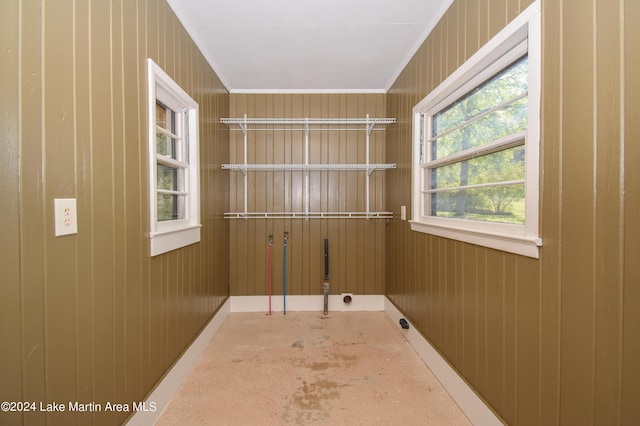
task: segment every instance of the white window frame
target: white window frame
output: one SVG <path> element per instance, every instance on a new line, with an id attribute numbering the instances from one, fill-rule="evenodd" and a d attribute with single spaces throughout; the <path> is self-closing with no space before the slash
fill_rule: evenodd
<path id="1" fill-rule="evenodd" d="M 410 222 L 412 230 L 458 240 L 517 254 L 537 258 L 542 241 L 538 234 L 539 208 L 540 106 L 541 78 L 541 32 L 540 1 L 537 0 L 517 17 L 414 107 L 413 116 L 412 218 Z M 422 192 L 426 183 L 424 176 L 426 163 L 421 157 L 421 134 L 428 134 L 421 125 L 426 117 L 431 117 L 509 65 L 524 54 L 528 54 L 528 125 L 524 135 L 525 139 L 525 221 L 523 225 L 439 217 L 427 215 Z"/>
<path id="2" fill-rule="evenodd" d="M 199 111 L 198 104 L 156 64 L 148 58 L 148 143 L 149 175 L 150 255 L 154 256 L 174 250 L 200 241 L 200 234 L 199 157 L 199 140 L 198 129 Z M 184 138 L 181 155 L 181 166 L 184 170 L 184 218 L 175 220 L 157 221 L 157 166 L 160 154 L 156 152 L 156 105 L 158 101 L 182 115 L 180 122 L 180 136 Z"/>

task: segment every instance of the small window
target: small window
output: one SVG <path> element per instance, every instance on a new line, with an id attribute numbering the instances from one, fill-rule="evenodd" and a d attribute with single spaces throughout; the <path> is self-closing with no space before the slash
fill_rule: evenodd
<path id="1" fill-rule="evenodd" d="M 412 229 L 537 258 L 541 241 L 538 236 L 538 200 L 540 81 L 540 5 L 536 2 L 457 70 L 414 108 L 414 164 Z"/>
<path id="2" fill-rule="evenodd" d="M 198 143 L 198 104 L 149 58 L 149 125 L 150 239 L 151 255 L 154 256 L 200 241 L 199 194 L 198 180 L 199 176 Z"/>

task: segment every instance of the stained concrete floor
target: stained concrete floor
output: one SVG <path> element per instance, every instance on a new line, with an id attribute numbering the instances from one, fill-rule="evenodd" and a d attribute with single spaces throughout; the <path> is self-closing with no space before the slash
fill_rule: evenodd
<path id="1" fill-rule="evenodd" d="M 230 314 L 188 378 L 176 394 L 156 424 L 161 425 L 348 425 L 469 425 L 468 420 L 402 335 L 400 330 L 384 312 L 330 312 L 328 316 L 313 312 L 290 312 L 285 315 L 277 312 L 270 316 L 260 313 L 234 313 Z"/>

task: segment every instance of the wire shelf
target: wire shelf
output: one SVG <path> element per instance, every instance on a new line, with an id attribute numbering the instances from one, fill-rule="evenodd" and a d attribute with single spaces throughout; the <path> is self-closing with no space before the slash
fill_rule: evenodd
<path id="1" fill-rule="evenodd" d="M 222 164 L 222 169 L 228 170 L 245 171 L 370 171 L 391 169 L 396 168 L 396 164 L 310 164 L 226 164 Z"/>
<path id="2" fill-rule="evenodd" d="M 393 218 L 393 212 L 228 212 L 223 214 L 226 219 L 388 219 Z"/>
<path id="3" fill-rule="evenodd" d="M 396 122 L 396 118 L 343 118 L 339 119 L 335 118 L 290 118 L 286 119 L 270 118 L 221 118 L 220 122 L 227 125 L 232 130 L 238 131 L 275 130 L 297 130 L 301 131 L 310 130 L 361 130 L 375 131 L 384 130 L 387 126 Z"/>

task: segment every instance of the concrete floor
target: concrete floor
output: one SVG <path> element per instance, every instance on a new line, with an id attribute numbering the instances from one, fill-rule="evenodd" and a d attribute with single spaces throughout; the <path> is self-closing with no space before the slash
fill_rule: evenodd
<path id="1" fill-rule="evenodd" d="M 347 425 L 465 425 L 471 424 L 402 335 L 400 329 L 382 312 L 330 312 L 328 316 L 313 312 L 289 312 L 286 316 L 279 312 L 269 316 L 262 313 L 231 313 L 188 378 L 176 394 L 156 425 Z"/>

